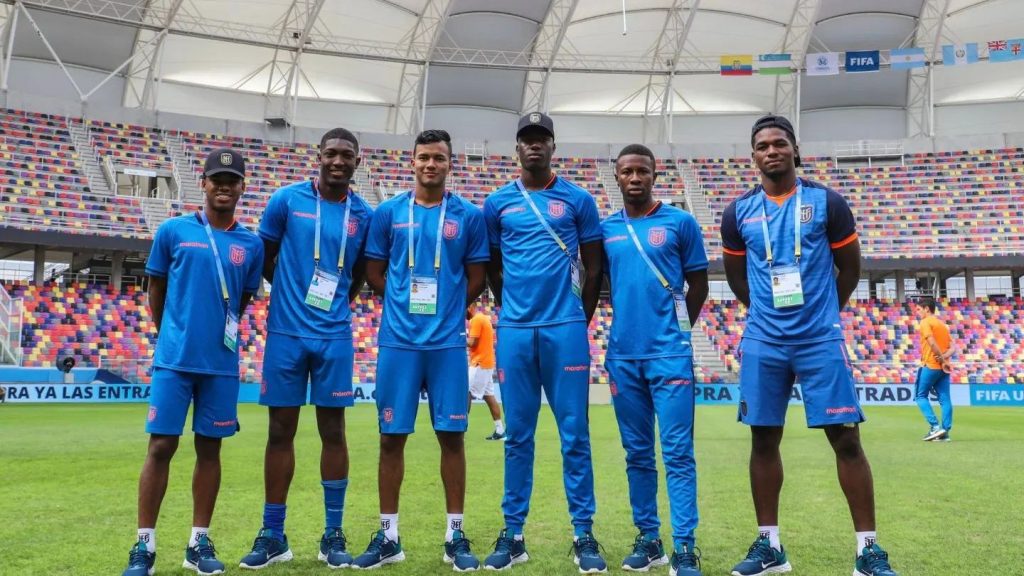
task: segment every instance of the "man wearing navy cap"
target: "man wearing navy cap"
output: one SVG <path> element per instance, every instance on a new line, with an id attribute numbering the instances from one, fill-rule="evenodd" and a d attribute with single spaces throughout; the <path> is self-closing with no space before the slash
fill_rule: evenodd
<path id="1" fill-rule="evenodd" d="M 219 488 L 221 471 L 220 456 L 221 439 L 238 431 L 237 402 L 239 387 L 238 323 L 253 294 L 259 290 L 263 261 L 263 243 L 255 234 L 235 222 L 234 210 L 245 187 L 245 160 L 236 150 L 224 148 L 211 151 L 205 162 L 202 182 L 206 206 L 200 211 L 166 220 L 157 230 L 145 269 L 149 279 L 149 304 L 157 335 L 146 430 L 150 435 L 148 451 L 139 482 L 138 513 L 138 540 L 129 553 L 129 564 L 123 576 L 146 576 L 153 573 L 156 554 L 155 525 L 168 482 L 170 462 L 179 444 L 190 402 L 193 406 L 193 426 L 196 461 L 192 484 L 193 502 L 193 529 L 182 566 L 202 574 L 221 574 L 225 565 L 218 560 L 208 532 Z"/>
<path id="2" fill-rule="evenodd" d="M 721 226 L 724 266 L 730 289 L 748 309 L 741 349 L 739 420 L 751 428 L 752 442 L 749 470 L 759 533 L 744 559 L 732 569 L 733 576 L 755 576 L 792 570 L 779 536 L 778 508 L 784 469 L 779 451 L 786 412 L 795 380 L 800 382 L 808 427 L 822 429 L 834 450 L 840 484 L 847 499 L 857 537 L 854 576 L 895 576 L 886 553 L 876 542 L 875 513 L 872 474 L 859 437 L 859 425 L 865 419 L 858 401 L 840 322 L 840 312 L 858 285 L 861 255 L 854 217 L 844 197 L 824 185 L 796 175 L 800 157 L 793 127 L 785 117 L 768 115 L 756 120 L 751 133 L 752 157 L 761 174 L 760 184 L 733 202 L 724 211 Z"/>

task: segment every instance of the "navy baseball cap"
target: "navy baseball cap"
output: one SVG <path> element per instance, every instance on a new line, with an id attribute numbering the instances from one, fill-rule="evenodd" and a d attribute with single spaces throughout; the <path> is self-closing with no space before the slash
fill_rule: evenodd
<path id="1" fill-rule="evenodd" d="M 245 160 L 243 156 L 233 149 L 227 148 L 217 148 L 208 153 L 204 166 L 203 177 L 207 177 L 223 173 L 229 173 L 245 178 Z"/>
<path id="2" fill-rule="evenodd" d="M 751 145 L 753 145 L 756 134 L 762 130 L 769 128 L 779 128 L 785 132 L 794 146 L 797 144 L 794 128 L 789 120 L 782 116 L 772 114 L 768 114 L 758 119 L 754 124 L 751 133 Z M 801 167 L 801 160 L 799 154 L 794 157 L 796 167 Z"/>
<path id="3" fill-rule="evenodd" d="M 554 138 L 554 133 L 553 120 L 546 114 L 539 112 L 532 112 L 521 117 L 519 121 L 516 136 L 518 140 L 523 132 L 531 128 L 535 128 L 547 133 L 550 137 Z"/>

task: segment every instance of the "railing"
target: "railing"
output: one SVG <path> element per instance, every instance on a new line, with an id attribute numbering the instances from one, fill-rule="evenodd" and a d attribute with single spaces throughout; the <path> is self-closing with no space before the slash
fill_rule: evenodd
<path id="1" fill-rule="evenodd" d="M 886 141 L 863 140 L 855 142 L 836 144 L 834 148 L 834 155 L 836 158 L 845 157 L 887 157 L 902 156 L 904 152 L 903 142 L 899 141 Z"/>
<path id="2" fill-rule="evenodd" d="M 20 299 L 13 299 L 6 290 L 0 285 L 0 363 L 20 364 L 22 357 L 21 334 L 23 307 Z"/>

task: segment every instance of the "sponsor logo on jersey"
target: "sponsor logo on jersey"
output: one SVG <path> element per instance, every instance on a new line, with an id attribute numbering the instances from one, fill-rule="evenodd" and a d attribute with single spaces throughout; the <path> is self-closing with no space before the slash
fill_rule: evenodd
<path id="1" fill-rule="evenodd" d="M 292 215 L 298 218 L 302 218 L 316 220 L 316 215 L 312 213 L 305 212 L 299 211 L 292 211 Z"/>
<path id="2" fill-rule="evenodd" d="M 511 214 L 525 212 L 526 208 L 522 206 L 512 206 L 501 211 L 501 216 L 509 215 Z"/>
<path id="3" fill-rule="evenodd" d="M 196 248 L 209 249 L 209 245 L 205 242 L 195 242 L 186 241 L 178 243 L 178 247 L 183 248 Z"/>

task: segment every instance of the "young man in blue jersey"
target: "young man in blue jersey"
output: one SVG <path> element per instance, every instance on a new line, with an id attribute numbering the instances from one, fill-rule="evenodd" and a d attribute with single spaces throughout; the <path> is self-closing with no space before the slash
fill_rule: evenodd
<path id="1" fill-rule="evenodd" d="M 220 442 L 238 431 L 237 406 L 239 388 L 238 323 L 250 300 L 259 289 L 264 247 L 257 236 L 234 221 L 234 209 L 245 188 L 245 160 L 238 152 L 227 148 L 212 150 L 205 161 L 202 183 L 206 203 L 201 211 L 169 219 L 158 228 L 146 266 L 149 283 L 149 306 L 158 334 L 154 357 L 150 402 L 146 430 L 150 435 L 149 446 L 139 483 L 138 510 L 138 541 L 129 553 L 129 564 L 122 576 L 152 576 L 156 555 L 156 522 L 168 482 L 170 463 L 179 445 L 190 402 L 193 406 L 193 426 L 196 461 L 192 483 L 193 505 L 193 529 L 182 566 L 203 575 L 223 573 L 225 565 L 217 559 L 209 530 L 221 479 Z"/>
<path id="2" fill-rule="evenodd" d="M 779 448 L 794 380 L 800 382 L 808 427 L 822 428 L 835 453 L 839 481 L 848 502 L 857 538 L 854 575 L 868 576 L 895 576 L 886 554 L 876 542 L 872 472 L 861 445 L 858 424 L 864 420 L 855 389 L 840 322 L 840 309 L 847 304 L 859 281 L 860 249 L 854 218 L 845 198 L 820 183 L 796 177 L 800 159 L 792 124 L 784 117 L 769 115 L 757 120 L 751 132 L 752 156 L 761 174 L 761 183 L 726 207 L 721 227 L 726 277 L 734 294 L 747 308 L 747 321 L 741 345 L 739 420 L 751 427 L 752 445 L 749 469 L 759 533 L 744 559 L 732 569 L 733 576 L 751 576 L 792 570 L 779 536 L 778 506 L 783 480 L 783 466 Z"/>
<path id="3" fill-rule="evenodd" d="M 353 405 L 353 350 L 350 306 L 365 281 L 365 265 L 362 254 L 373 209 L 349 187 L 360 161 L 358 143 L 351 131 L 336 127 L 323 135 L 318 156 L 320 177 L 276 190 L 268 202 L 258 230 L 267 250 L 262 274 L 272 285 L 259 403 L 269 408 L 269 427 L 264 466 L 265 498 L 262 526 L 249 554 L 240 561 L 241 568 L 257 569 L 293 558 L 285 532 L 286 502 L 295 466 L 294 440 L 301 407 L 308 402 L 314 405 L 321 444 L 320 463 L 321 483 L 324 496 L 325 529 L 321 537 L 318 558 L 332 568 L 346 567 L 352 560 L 342 526 L 349 462 L 345 432 L 345 408 Z"/>
<path id="4" fill-rule="evenodd" d="M 561 442 L 564 486 L 574 529 L 573 553 L 581 572 L 605 572 L 607 567 L 592 529 L 595 503 L 588 419 L 590 360 L 587 326 L 596 308 L 602 276 L 603 253 L 599 218 L 595 201 L 586 190 L 553 174 L 550 162 L 555 149 L 553 121 L 543 113 L 529 113 L 519 120 L 516 149 L 522 176 L 488 196 L 483 207 L 492 251 L 488 275 L 499 311 L 497 357 L 506 423 L 504 494 L 502 505 L 505 522 L 491 555 L 484 561 L 487 568 L 501 570 L 529 559 L 523 533 L 533 486 L 534 438 L 543 390 L 554 414 Z"/>
<path id="5" fill-rule="evenodd" d="M 626 458 L 626 469 L 634 523 L 639 532 L 634 542 L 633 552 L 622 561 L 624 571 L 645 571 L 669 562 L 671 576 L 701 576 L 699 557 L 695 547 L 695 531 L 698 523 L 696 467 L 693 442 L 695 391 L 691 330 L 708 295 L 708 262 L 699 225 L 690 213 L 654 200 L 652 192 L 656 176 L 656 156 L 646 147 L 635 143 L 622 149 L 615 162 L 617 184 L 622 194 L 624 208 L 602 221 L 606 266 L 614 315 L 605 366 L 610 377 L 612 401 Z M 673 554 L 669 561 L 659 534 L 657 469 L 655 451 L 655 419 L 658 423 L 671 511 Z"/>
<path id="6" fill-rule="evenodd" d="M 469 202 L 444 190 L 451 163 L 451 140 L 444 130 L 426 130 L 416 137 L 413 151 L 414 189 L 380 205 L 374 216 L 366 248 L 368 283 L 384 300 L 378 346 L 376 402 L 379 416 L 380 446 L 378 477 L 380 525 L 364 553 L 354 560 L 353 567 L 367 569 L 405 560 L 399 535 L 399 497 L 405 469 L 404 451 L 408 435 L 413 433 L 421 389 L 427 392 L 431 420 L 441 451 L 441 476 L 446 499 L 447 521 L 443 560 L 459 572 L 479 569 L 479 564 L 464 533 L 463 514 L 466 478 L 466 465 L 463 439 L 468 417 L 468 378 L 464 311 L 467 303 L 476 299 L 485 288 L 485 264 L 489 257 L 486 229 L 480 209 Z"/>

